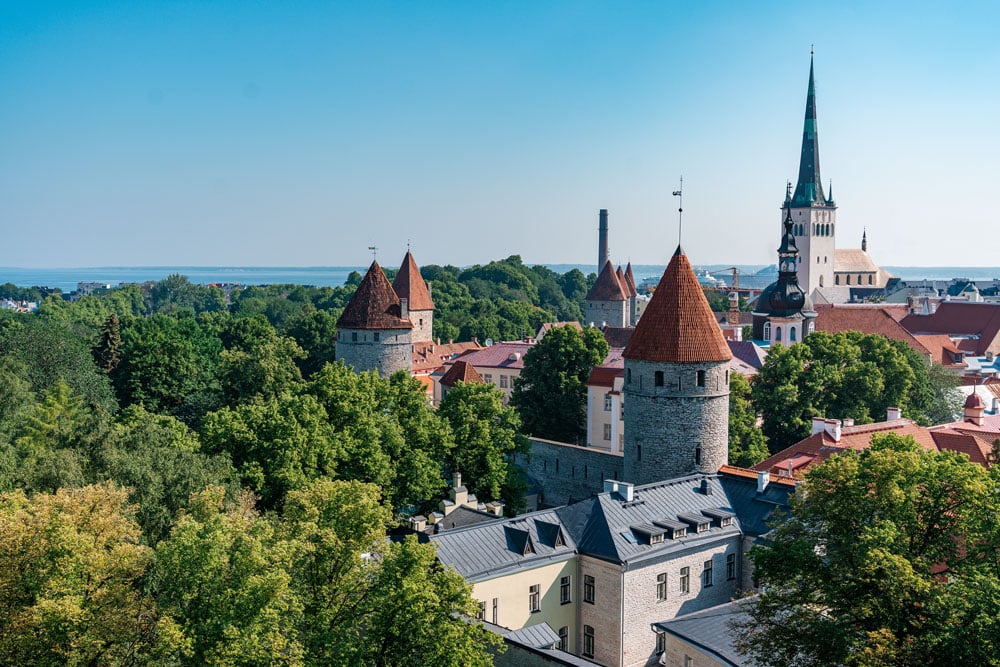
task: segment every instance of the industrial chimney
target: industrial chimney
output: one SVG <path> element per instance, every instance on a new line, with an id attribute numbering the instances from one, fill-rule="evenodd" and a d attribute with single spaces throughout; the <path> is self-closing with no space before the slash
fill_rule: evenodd
<path id="1" fill-rule="evenodd" d="M 605 264 L 610 258 L 608 243 L 608 209 L 600 209 L 599 216 L 599 242 L 597 272 L 599 275 Z"/>

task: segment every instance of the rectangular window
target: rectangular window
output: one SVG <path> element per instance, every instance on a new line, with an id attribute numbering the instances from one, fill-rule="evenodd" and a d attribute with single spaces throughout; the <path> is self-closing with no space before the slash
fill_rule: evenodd
<path id="1" fill-rule="evenodd" d="M 727 580 L 732 580 L 736 579 L 736 554 L 728 554 L 726 559 L 727 561 Z"/>
<path id="2" fill-rule="evenodd" d="M 500 388 L 508 388 L 508 376 L 506 375 L 500 375 L 499 378 L 499 384 Z"/>
<path id="3" fill-rule="evenodd" d="M 540 585 L 531 585 L 529 588 L 529 612 L 536 612 L 540 611 Z"/>
<path id="4" fill-rule="evenodd" d="M 656 633 L 656 651 L 657 655 L 661 654 L 665 651 L 666 645 L 666 633 L 661 631 Z"/>
<path id="5" fill-rule="evenodd" d="M 373 340 L 377 342 L 380 341 L 380 332 L 375 331 L 373 335 Z"/>
<path id="6" fill-rule="evenodd" d="M 498 624 L 498 608 L 499 598 L 492 598 L 492 621 L 494 624 Z"/>
<path id="7" fill-rule="evenodd" d="M 558 646 L 559 650 L 564 651 L 568 650 L 568 626 L 563 626 L 558 630 L 559 637 L 559 641 Z"/>
<path id="8" fill-rule="evenodd" d="M 571 576 L 563 576 L 560 580 L 560 604 L 567 604 L 571 602 Z"/>
<path id="9" fill-rule="evenodd" d="M 604 411 L 612 411 L 612 398 L 611 394 L 606 394 L 604 397 Z"/>
<path id="10" fill-rule="evenodd" d="M 690 567 L 682 567 L 680 570 L 680 577 L 679 581 L 681 594 L 688 594 L 690 591 Z"/>
<path id="11" fill-rule="evenodd" d="M 696 372 L 697 376 L 696 379 L 698 387 L 705 387 L 705 370 L 699 370 Z"/>
<path id="12" fill-rule="evenodd" d="M 712 559 L 705 561 L 703 573 L 703 587 L 711 587 L 714 583 L 714 563 Z"/>
<path id="13" fill-rule="evenodd" d="M 662 573 L 657 575 L 657 584 L 656 589 L 657 601 L 665 601 L 667 598 L 667 573 Z"/>
<path id="14" fill-rule="evenodd" d="M 592 658 L 594 654 L 595 641 L 594 630 L 593 626 L 585 625 L 584 628 L 584 636 L 583 657 Z"/>
<path id="15" fill-rule="evenodd" d="M 486 606 L 486 601 L 478 601 L 478 605 L 476 615 L 477 620 L 485 620 Z"/>
<path id="16" fill-rule="evenodd" d="M 483 374 L 483 378 L 486 383 L 492 383 L 493 379 L 493 378 L 492 374 Z"/>
<path id="17" fill-rule="evenodd" d="M 604 423 L 603 428 L 603 439 L 607 441 L 611 441 L 611 424 Z"/>
<path id="18" fill-rule="evenodd" d="M 593 604 L 595 600 L 595 580 L 593 576 L 588 575 L 584 575 L 583 580 L 583 598 L 585 602 Z"/>
<path id="19" fill-rule="evenodd" d="M 351 336 L 352 340 L 352 342 L 357 342 L 358 340 L 358 336 L 357 332 L 352 332 Z"/>

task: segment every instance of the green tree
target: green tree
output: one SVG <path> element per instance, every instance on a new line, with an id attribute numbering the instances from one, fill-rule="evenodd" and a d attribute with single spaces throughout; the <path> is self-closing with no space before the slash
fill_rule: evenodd
<path id="1" fill-rule="evenodd" d="M 515 513 L 523 504 L 523 490 L 509 484 L 519 478 L 509 469 L 515 465 L 510 462 L 514 453 L 528 453 L 528 442 L 520 434 L 521 420 L 513 409 L 503 405 L 503 393 L 492 384 L 474 383 L 466 384 L 461 382 L 447 392 L 439 407 L 439 413 L 449 421 L 455 440 L 450 468 L 462 472 L 464 484 L 482 501 L 504 499 L 509 513 Z"/>
<path id="2" fill-rule="evenodd" d="M 751 550 L 755 578 L 764 591 L 750 607 L 751 621 L 742 626 L 740 644 L 758 665 L 884 665 L 903 666 L 934 665 L 1000 665 L 1000 574 L 995 513 L 1000 506 L 995 491 L 1000 477 L 951 452 L 926 452 L 910 439 L 891 434 L 874 437 L 870 450 L 845 452 L 811 469 L 791 501 L 791 513 L 770 533 L 767 545 Z"/>
<path id="3" fill-rule="evenodd" d="M 99 369 L 109 375 L 118 365 L 121 359 L 121 344 L 120 325 L 118 317 L 115 313 L 111 313 L 105 321 L 101 328 L 99 341 L 94 350 L 94 357 Z"/>
<path id="4" fill-rule="evenodd" d="M 223 333 L 222 339 L 226 349 L 222 351 L 218 370 L 224 396 L 229 405 L 237 405 L 258 396 L 269 398 L 291 390 L 301 381 L 301 374 L 295 362 L 305 357 L 305 353 L 292 338 L 279 335 L 265 318 L 234 318 Z"/>
<path id="5" fill-rule="evenodd" d="M 334 441 L 325 410 L 313 396 L 284 393 L 268 399 L 258 399 L 251 403 L 221 410 L 207 415 L 200 431 L 201 440 L 208 453 L 228 453 L 239 471 L 244 485 L 260 495 L 263 506 L 269 508 L 280 506 L 289 490 L 301 488 L 315 478 L 334 474 L 342 452 L 340 444 Z"/>
<path id="6" fill-rule="evenodd" d="M 0 495 L 0 663 L 12 665 L 145 665 L 155 640 L 157 617 L 155 606 L 141 584 L 151 560 L 152 551 L 139 543 L 140 531 L 126 502 L 127 491 L 110 485 L 61 490 L 53 495 L 37 494 L 30 499 L 21 491 Z"/>
<path id="7" fill-rule="evenodd" d="M 573 327 L 565 326 L 552 329 L 525 355 L 523 371 L 515 381 L 512 402 L 523 420 L 525 432 L 533 436 L 576 444 L 586 432 L 586 381 L 592 368 L 604 361 L 609 348 L 600 330 L 592 327 L 579 331 Z"/>
<path id="8" fill-rule="evenodd" d="M 903 343 L 877 335 L 852 332 L 833 334 L 814 332 L 802 342 L 788 346 L 773 346 L 753 384 L 753 402 L 763 421 L 762 427 L 772 452 L 779 451 L 809 434 L 812 417 L 853 418 L 858 424 L 884 418 L 888 407 L 899 407 L 909 417 L 921 422 L 929 420 L 925 412 L 934 405 L 935 395 L 928 376 L 928 368 L 923 359 Z"/>
<path id="9" fill-rule="evenodd" d="M 305 353 L 305 357 L 299 360 L 299 367 L 304 378 L 308 378 L 317 372 L 327 363 L 332 363 L 335 359 L 336 333 L 336 317 L 328 311 L 316 310 L 305 310 L 297 316 L 291 319 L 286 323 L 285 334 L 295 340 Z"/>
<path id="10" fill-rule="evenodd" d="M 731 373 L 730 378 L 729 419 L 729 450 L 728 459 L 731 466 L 750 467 L 766 459 L 769 455 L 766 438 L 757 424 L 757 415 L 752 404 L 750 383 L 740 373 Z"/>

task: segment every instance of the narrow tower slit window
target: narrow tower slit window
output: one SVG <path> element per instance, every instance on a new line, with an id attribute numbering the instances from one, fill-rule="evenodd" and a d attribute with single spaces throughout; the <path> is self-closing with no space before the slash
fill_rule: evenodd
<path id="1" fill-rule="evenodd" d="M 655 371 L 654 378 L 654 383 L 656 387 L 663 387 L 664 383 L 664 375 L 663 371 Z"/>
<path id="2" fill-rule="evenodd" d="M 697 370 L 696 373 L 696 383 L 698 387 L 705 387 L 705 370 Z"/>

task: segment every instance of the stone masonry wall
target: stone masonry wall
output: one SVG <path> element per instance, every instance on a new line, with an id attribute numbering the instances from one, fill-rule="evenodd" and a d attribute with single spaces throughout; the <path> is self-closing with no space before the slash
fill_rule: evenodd
<path id="1" fill-rule="evenodd" d="M 527 471 L 530 477 L 538 482 L 542 488 L 540 503 L 546 506 L 558 506 L 603 492 L 603 479 L 623 479 L 623 456 L 606 451 L 536 438 L 529 438 L 531 446 L 530 459 L 518 454 L 515 461 Z"/>
<path id="2" fill-rule="evenodd" d="M 433 310 L 409 310 L 409 319 L 413 326 L 411 334 L 411 340 L 413 343 L 424 342 L 429 342 L 433 340 L 432 334 L 433 326 Z"/>
<path id="3" fill-rule="evenodd" d="M 375 370 L 384 378 L 399 370 L 410 371 L 412 362 L 412 352 L 411 333 L 409 329 L 382 330 L 356 330 L 344 329 L 338 331 L 336 346 L 336 358 L 353 367 L 356 372 Z"/>
<path id="4" fill-rule="evenodd" d="M 728 460 L 728 412 L 729 406 L 728 363 L 656 363 L 626 359 L 624 383 L 626 414 L 624 429 L 624 481 L 640 484 L 656 482 L 696 471 L 715 472 Z M 705 371 L 705 386 L 697 386 L 697 371 Z M 656 372 L 662 372 L 662 385 L 657 387 Z M 700 465 L 696 461 L 696 451 L 700 448 Z"/>
<path id="5" fill-rule="evenodd" d="M 591 325 L 599 327 L 605 324 L 615 327 L 621 327 L 628 326 L 629 312 L 629 300 L 619 301 L 585 301 L 585 325 Z"/>

